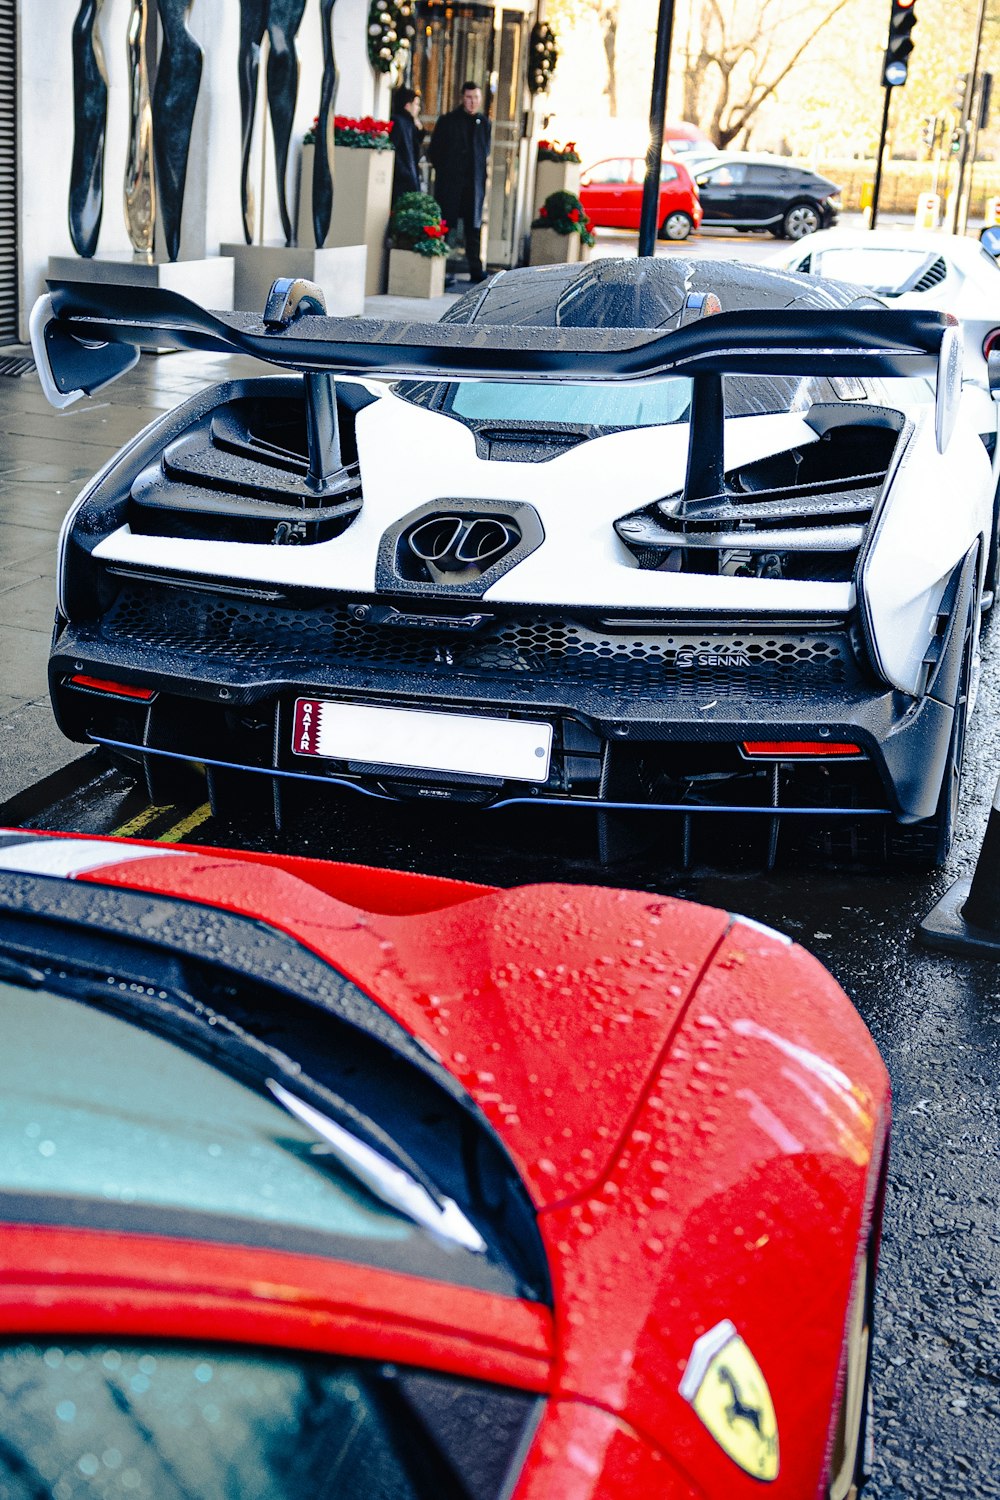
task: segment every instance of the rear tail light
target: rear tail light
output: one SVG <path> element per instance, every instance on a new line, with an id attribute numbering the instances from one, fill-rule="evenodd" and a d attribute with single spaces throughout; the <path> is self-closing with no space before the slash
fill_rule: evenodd
<path id="1" fill-rule="evenodd" d="M 1000 328 L 995 328 L 985 336 L 982 347 L 983 357 L 988 360 L 989 356 L 992 352 L 1000 352 Z"/>
<path id="2" fill-rule="evenodd" d="M 743 751 L 750 758 L 765 758 L 798 759 L 852 756 L 856 757 L 863 756 L 863 750 L 857 744 L 842 742 L 824 741 L 775 741 L 743 742 Z"/>
<path id="3" fill-rule="evenodd" d="M 75 674 L 68 679 L 71 684 L 111 695 L 146 701 L 155 698 L 155 690 L 97 678 L 84 674 Z"/>

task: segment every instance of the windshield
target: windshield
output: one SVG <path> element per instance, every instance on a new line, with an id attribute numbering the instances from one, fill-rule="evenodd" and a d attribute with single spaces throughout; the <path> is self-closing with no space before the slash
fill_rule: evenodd
<path id="1" fill-rule="evenodd" d="M 450 388 L 446 409 L 456 416 L 480 421 L 513 421 L 537 424 L 567 424 L 606 428 L 623 428 L 672 424 L 687 419 L 691 396 L 691 382 L 688 378 L 672 377 L 664 379 L 613 385 L 571 385 L 556 381 L 538 382 L 462 382 Z"/>
<path id="2" fill-rule="evenodd" d="M 463 1253 L 370 1192 L 334 1139 L 324 1138 L 301 1110 L 292 1113 L 267 1086 L 254 1087 L 155 1032 L 65 996 L 0 982 L 0 1015 L 5 1043 L 0 1053 L 0 1217 L 63 1222 L 72 1206 L 73 1222 L 253 1245 L 266 1244 L 333 1255 L 455 1279 L 453 1264 Z"/>

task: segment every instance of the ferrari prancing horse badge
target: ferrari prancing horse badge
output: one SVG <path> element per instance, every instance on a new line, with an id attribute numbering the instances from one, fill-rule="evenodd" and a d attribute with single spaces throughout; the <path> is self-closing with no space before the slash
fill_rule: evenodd
<path id="1" fill-rule="evenodd" d="M 680 1386 L 680 1395 L 689 1402 L 714 1439 L 735 1463 L 759 1481 L 775 1481 L 779 1470 L 778 1437 L 776 1415 L 767 1383 L 752 1353 L 729 1320 L 724 1320 L 695 1341 Z"/>

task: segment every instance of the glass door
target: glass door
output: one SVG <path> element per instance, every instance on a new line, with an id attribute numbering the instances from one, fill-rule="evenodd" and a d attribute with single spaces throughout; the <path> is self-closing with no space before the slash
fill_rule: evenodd
<path id="1" fill-rule="evenodd" d="M 494 15 L 492 7 L 477 5 L 448 5 L 439 0 L 420 0 L 416 7 L 416 35 L 412 48 L 407 81 L 422 97 L 422 119 L 425 129 L 430 133 L 439 116 L 461 105 L 460 87 L 467 79 L 476 81 L 483 90 L 485 111 L 489 113 L 489 79 L 493 67 Z"/>
<path id="2" fill-rule="evenodd" d="M 516 242 L 518 191 L 524 129 L 524 65 L 528 23 L 520 11 L 497 10 L 495 25 L 495 71 L 492 77 L 492 145 L 491 170 L 487 200 L 487 241 L 486 260 L 489 265 L 509 267 L 518 260 Z"/>

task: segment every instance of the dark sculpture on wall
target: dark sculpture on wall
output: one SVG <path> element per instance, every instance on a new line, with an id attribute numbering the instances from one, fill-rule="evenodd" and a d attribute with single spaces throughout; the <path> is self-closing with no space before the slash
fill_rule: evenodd
<path id="1" fill-rule="evenodd" d="M 203 51 L 187 29 L 187 18 L 194 0 L 157 0 L 162 38 L 152 102 L 153 142 L 157 194 L 165 244 L 169 261 L 175 261 L 179 255 L 182 211 L 191 136 L 203 65 Z"/>
<path id="2" fill-rule="evenodd" d="M 129 136 L 124 185 L 124 206 L 126 227 L 134 250 L 148 257 L 153 255 L 156 208 L 153 162 L 152 116 L 149 83 L 150 22 L 149 7 L 153 0 L 131 0 L 127 40 L 129 98 Z"/>
<path id="3" fill-rule="evenodd" d="M 261 42 L 266 31 L 270 39 L 266 74 L 268 106 L 274 140 L 278 205 L 287 245 L 292 245 L 294 237 L 288 208 L 286 181 L 287 165 L 297 93 L 299 67 L 295 41 L 307 0 L 241 0 L 241 24 L 239 70 L 242 136 L 241 194 L 245 237 L 248 244 L 253 240 L 253 203 L 249 180 L 249 165 L 256 104 Z"/>
<path id="4" fill-rule="evenodd" d="M 332 217 L 334 190 L 333 165 L 334 108 L 339 78 L 334 52 L 333 35 L 333 13 L 335 0 L 320 0 L 323 56 L 323 69 L 320 105 L 316 128 L 313 170 L 313 225 L 316 247 L 321 248 L 325 243 Z"/>
<path id="5" fill-rule="evenodd" d="M 103 175 L 108 93 L 106 68 L 96 23 L 104 0 L 81 0 L 72 35 L 74 118 L 74 142 L 69 195 L 69 227 L 73 245 L 80 257 L 91 258 L 96 252 L 103 210 Z"/>

